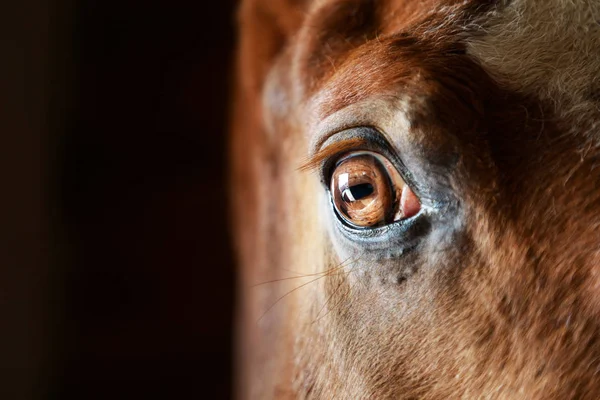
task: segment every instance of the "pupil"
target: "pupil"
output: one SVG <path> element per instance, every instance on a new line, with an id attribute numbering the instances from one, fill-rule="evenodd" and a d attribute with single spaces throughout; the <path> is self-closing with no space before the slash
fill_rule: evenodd
<path id="1" fill-rule="evenodd" d="M 349 201 L 357 201 L 369 196 L 373 193 L 374 189 L 372 185 L 368 183 L 364 183 L 362 184 L 356 185 L 349 188 L 344 191 L 344 200 L 348 202 Z"/>

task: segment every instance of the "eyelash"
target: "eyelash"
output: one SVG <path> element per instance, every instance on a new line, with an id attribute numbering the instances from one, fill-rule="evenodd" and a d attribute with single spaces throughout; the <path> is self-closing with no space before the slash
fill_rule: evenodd
<path id="1" fill-rule="evenodd" d="M 346 155 L 352 152 L 361 151 L 366 151 L 376 153 L 389 160 L 392 165 L 398 170 L 402 178 L 407 182 L 411 181 L 410 176 L 407 172 L 398 156 L 396 151 L 378 130 L 372 127 L 358 127 L 342 131 L 328 137 L 323 143 L 320 150 L 310 157 L 300 168 L 302 170 L 317 170 L 325 187 L 329 188 L 331 174 L 337 163 Z"/>

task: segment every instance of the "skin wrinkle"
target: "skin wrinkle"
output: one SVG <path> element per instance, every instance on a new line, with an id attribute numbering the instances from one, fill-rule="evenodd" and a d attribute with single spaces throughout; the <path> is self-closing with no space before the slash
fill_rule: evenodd
<path id="1" fill-rule="evenodd" d="M 600 204 L 597 136 L 598 106 L 589 89 L 598 86 L 598 6 L 594 1 L 472 1 L 348 0 L 290 1 L 248 0 L 242 4 L 237 94 L 232 142 L 233 211 L 237 253 L 241 264 L 238 395 L 239 399 L 366 398 L 435 399 L 459 398 L 600 399 L 600 295 L 598 235 Z M 358 251 L 354 257 L 345 255 L 328 197 L 315 172 L 297 170 L 309 154 L 315 154 L 330 134 L 361 126 L 375 127 L 383 133 L 423 190 L 422 199 L 439 196 L 452 205 L 430 216 L 431 228 L 416 250 L 400 255 L 384 246 L 376 258 L 365 255 L 359 242 L 346 242 Z M 288 270 L 297 271 L 307 279 L 286 279 Z M 249 290 L 249 284 L 275 281 Z"/>

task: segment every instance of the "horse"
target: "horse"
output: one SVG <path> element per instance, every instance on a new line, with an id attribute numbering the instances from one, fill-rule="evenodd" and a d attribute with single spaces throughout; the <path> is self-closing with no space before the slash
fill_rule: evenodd
<path id="1" fill-rule="evenodd" d="M 239 399 L 600 399 L 600 2 L 578 0 L 244 0 L 238 12 L 239 35 L 230 151 L 232 229 L 239 266 L 236 347 L 236 392 Z"/>

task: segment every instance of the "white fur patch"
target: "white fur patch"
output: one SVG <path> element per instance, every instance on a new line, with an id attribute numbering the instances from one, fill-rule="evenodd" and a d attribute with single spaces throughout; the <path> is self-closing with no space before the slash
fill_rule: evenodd
<path id="1" fill-rule="evenodd" d="M 543 100 L 550 100 L 562 115 L 579 119 L 591 113 L 598 117 L 600 98 L 600 0 L 513 0 L 508 6 L 500 7 L 486 16 L 481 24 L 483 35 L 473 37 L 468 40 L 468 53 L 479 61 L 489 74 L 502 84 L 519 92 L 536 95 Z M 595 125 L 595 121 L 588 121 L 588 130 Z"/>

